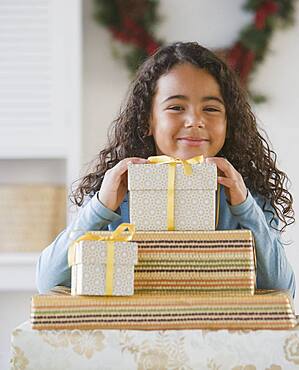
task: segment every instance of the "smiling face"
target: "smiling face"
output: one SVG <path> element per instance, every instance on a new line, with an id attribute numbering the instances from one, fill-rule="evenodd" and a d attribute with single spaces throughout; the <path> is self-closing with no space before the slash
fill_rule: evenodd
<path id="1" fill-rule="evenodd" d="M 188 159 L 198 155 L 204 155 L 204 157 L 216 156 L 223 146 L 225 141 L 227 123 L 226 122 L 226 113 L 224 104 L 218 84 L 214 78 L 206 71 L 188 63 L 174 66 L 167 74 L 160 77 L 157 83 L 156 93 L 153 98 L 150 125 L 150 133 L 153 135 L 158 155 L 163 154 L 176 158 L 184 159 Z"/>

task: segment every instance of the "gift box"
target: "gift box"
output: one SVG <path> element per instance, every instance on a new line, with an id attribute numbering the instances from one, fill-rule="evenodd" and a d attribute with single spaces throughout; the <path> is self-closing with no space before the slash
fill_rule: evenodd
<path id="1" fill-rule="evenodd" d="M 135 293 L 151 294 L 155 293 L 172 294 L 187 293 L 191 295 L 199 293 L 203 294 L 226 295 L 254 295 L 256 280 L 256 272 L 254 239 L 251 230 L 223 230 L 221 231 L 211 231 L 185 232 L 177 231 L 155 232 L 136 232 L 133 239 L 138 245 L 138 263 L 135 267 Z"/>
<path id="2" fill-rule="evenodd" d="M 191 295 L 195 294 L 232 295 L 254 295 L 256 280 L 256 269 L 254 239 L 251 230 L 218 230 L 211 231 L 136 231 L 131 240 L 138 244 L 138 261 L 135 266 L 134 283 L 134 292 L 145 294 L 178 294 L 187 293 Z M 103 232 L 94 232 L 94 235 L 103 235 Z M 108 237 L 112 232 L 104 232 Z"/>
<path id="3" fill-rule="evenodd" d="M 128 181 L 130 216 L 130 222 L 136 225 L 136 230 L 148 231 L 153 230 L 215 230 L 217 177 L 217 169 L 215 164 L 189 160 L 185 161 L 175 160 L 169 157 L 162 156 L 161 163 L 151 164 L 129 164 L 128 169 Z"/>
<path id="4" fill-rule="evenodd" d="M 207 296 L 201 295 L 191 296 L 187 294 L 169 296 L 162 294 L 144 295 L 139 293 L 129 297 L 93 297 L 71 296 L 68 291 L 64 288 L 62 293 L 56 293 L 45 295 L 36 295 L 32 297 L 31 314 L 31 320 L 32 328 L 41 330 L 60 329 L 113 329 L 144 330 L 195 329 L 289 329 L 297 325 L 292 300 L 287 291 L 258 291 L 252 296 Z"/>
<path id="5" fill-rule="evenodd" d="M 120 227 L 113 233 L 97 233 L 97 235 L 91 232 L 87 233 L 73 244 L 69 251 L 69 264 L 71 267 L 71 291 L 72 295 L 132 295 L 134 292 L 134 266 L 137 262 L 137 244 L 129 241 L 132 235 L 119 235 L 116 237 L 114 233 L 119 234 Z"/>

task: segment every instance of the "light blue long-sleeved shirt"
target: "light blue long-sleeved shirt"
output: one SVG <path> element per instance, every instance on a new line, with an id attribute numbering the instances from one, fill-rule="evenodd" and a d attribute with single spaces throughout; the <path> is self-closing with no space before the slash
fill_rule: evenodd
<path id="1" fill-rule="evenodd" d="M 262 289 L 289 289 L 292 295 L 295 296 L 295 278 L 293 270 L 287 260 L 285 252 L 280 237 L 280 233 L 269 226 L 272 215 L 270 212 L 263 212 L 262 208 L 264 201 L 260 196 L 253 197 L 249 191 L 247 198 L 242 204 L 235 206 L 231 206 L 226 200 L 224 189 L 225 188 L 221 187 L 220 198 L 220 212 L 217 230 L 247 229 L 252 230 L 255 240 L 257 263 L 257 288 Z M 57 285 L 71 286 L 71 274 L 67 258 L 68 248 L 73 241 L 85 232 L 89 230 L 114 230 L 121 222 L 129 222 L 128 194 L 119 208 L 116 213 L 102 205 L 95 194 L 80 210 L 78 214 L 65 230 L 61 232 L 53 242 L 46 248 L 42 252 L 37 263 L 36 278 L 37 288 L 42 294 Z M 273 223 L 274 226 L 279 226 L 277 217 Z M 268 209 L 272 208 L 268 203 Z"/>

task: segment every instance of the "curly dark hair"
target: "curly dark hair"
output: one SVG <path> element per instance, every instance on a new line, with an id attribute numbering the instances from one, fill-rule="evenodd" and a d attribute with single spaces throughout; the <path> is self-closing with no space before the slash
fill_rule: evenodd
<path id="1" fill-rule="evenodd" d="M 278 169 L 276 165 L 276 155 L 258 129 L 256 119 L 248 102 L 248 95 L 239 82 L 237 75 L 219 58 L 209 50 L 194 42 L 177 42 L 161 48 L 141 65 L 135 77 L 130 86 L 126 100 L 117 117 L 113 122 L 109 130 L 107 146 L 102 150 L 94 161 L 92 172 L 82 178 L 79 185 L 72 195 L 73 202 L 81 207 L 86 195 L 92 195 L 100 189 L 105 172 L 114 166 L 122 159 L 136 156 L 146 158 L 157 154 L 153 139 L 149 134 L 149 124 L 153 97 L 155 93 L 158 79 L 172 69 L 175 65 L 189 63 L 210 73 L 218 83 L 225 104 L 227 123 L 227 135 L 224 146 L 218 154 L 228 159 L 242 176 L 246 185 L 251 192 L 262 195 L 265 201 L 263 207 L 265 209 L 267 199 L 273 208 L 271 223 L 276 215 L 282 223 L 281 231 L 294 222 L 293 197 L 287 189 L 289 180 L 286 174 Z"/>

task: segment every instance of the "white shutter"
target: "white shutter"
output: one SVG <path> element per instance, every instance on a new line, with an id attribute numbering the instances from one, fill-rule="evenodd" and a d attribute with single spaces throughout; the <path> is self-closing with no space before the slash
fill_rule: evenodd
<path id="1" fill-rule="evenodd" d="M 39 157 L 55 158 L 64 157 L 66 152 L 65 136 L 68 104 L 66 95 L 68 77 L 66 64 L 68 48 L 67 36 L 70 32 L 66 32 L 67 16 L 68 12 L 64 1 L 54 0 L 0 0 L 0 157 L 4 158 Z"/>

